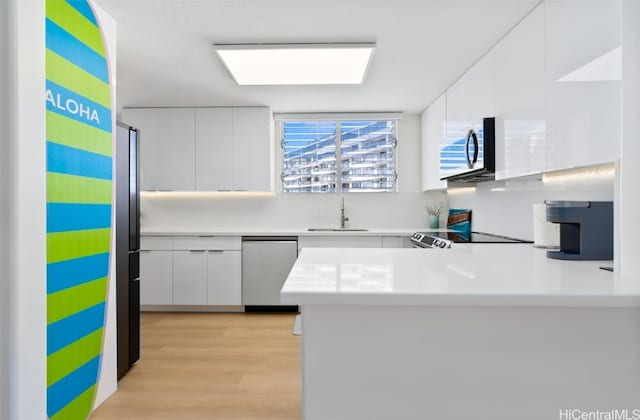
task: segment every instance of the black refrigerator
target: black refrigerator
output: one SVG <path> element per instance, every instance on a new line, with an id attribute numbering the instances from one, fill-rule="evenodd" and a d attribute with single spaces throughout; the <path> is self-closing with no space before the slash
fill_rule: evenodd
<path id="1" fill-rule="evenodd" d="M 117 122 L 116 133 L 116 145 L 115 204 L 116 208 L 115 221 L 116 237 L 116 300 L 117 322 L 117 365 L 118 379 L 122 378 L 137 361 L 140 356 L 140 253 L 140 221 L 139 186 L 139 130 L 121 122 Z"/>

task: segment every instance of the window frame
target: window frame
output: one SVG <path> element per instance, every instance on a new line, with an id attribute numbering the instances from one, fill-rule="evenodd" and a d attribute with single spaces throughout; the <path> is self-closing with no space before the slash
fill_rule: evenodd
<path id="1" fill-rule="evenodd" d="M 401 113 L 379 113 L 375 114 L 361 113 L 355 114 L 286 114 L 274 115 L 278 128 L 277 133 L 280 139 L 280 189 L 282 193 L 289 194 L 327 194 L 336 193 L 340 194 L 351 193 L 359 194 L 366 193 L 393 193 L 398 191 L 398 128 L 401 117 Z M 393 185 L 393 189 L 375 191 L 343 190 L 342 179 L 342 121 L 357 121 L 359 120 L 364 121 L 388 121 L 393 122 L 394 126 L 393 133 L 393 166 L 394 170 Z M 336 186 L 335 191 L 287 191 L 284 184 L 285 172 L 284 168 L 285 156 L 285 148 L 284 127 L 286 122 L 319 122 L 321 121 L 329 121 L 335 123 L 335 148 L 336 170 Z"/>

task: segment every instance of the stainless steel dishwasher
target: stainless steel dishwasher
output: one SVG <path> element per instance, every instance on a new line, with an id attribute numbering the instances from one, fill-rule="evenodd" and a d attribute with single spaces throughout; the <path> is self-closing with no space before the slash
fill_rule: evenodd
<path id="1" fill-rule="evenodd" d="M 269 237 L 265 236 L 251 237 L 247 236 L 242 238 L 242 287 L 243 303 L 246 311 L 276 311 L 280 312 L 289 311 L 297 311 L 297 306 L 280 305 L 280 291 L 291 269 L 297 258 L 297 237 Z"/>

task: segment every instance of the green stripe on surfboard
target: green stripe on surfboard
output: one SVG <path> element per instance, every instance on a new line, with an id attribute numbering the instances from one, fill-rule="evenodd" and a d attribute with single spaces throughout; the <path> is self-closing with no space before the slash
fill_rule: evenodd
<path id="1" fill-rule="evenodd" d="M 93 399 L 96 386 L 93 385 L 82 393 L 57 413 L 50 417 L 50 420 L 74 420 L 85 419 L 87 415 L 91 412 L 91 407 L 93 403 Z"/>
<path id="2" fill-rule="evenodd" d="M 81 284 L 77 286 L 66 289 L 53 293 L 47 295 L 47 323 L 50 324 L 105 301 L 106 299 L 107 277 L 98 279 Z"/>
<path id="3" fill-rule="evenodd" d="M 110 228 L 105 228 L 101 229 L 81 230 L 76 231 L 47 233 L 47 263 L 52 263 L 103 253 L 110 252 L 110 246 L 111 232 Z"/>
<path id="4" fill-rule="evenodd" d="M 105 53 L 101 34 L 99 28 L 90 21 L 65 1 L 46 1 L 46 16 L 55 23 L 104 58 Z"/>
<path id="5" fill-rule="evenodd" d="M 48 356 L 47 382 L 47 386 L 50 386 L 100 354 L 103 331 L 102 327 L 71 344 Z"/>
<path id="6" fill-rule="evenodd" d="M 52 203 L 75 203 L 98 204 L 112 204 L 112 181 L 108 180 L 65 174 L 51 172 L 47 172 L 47 202 Z"/>
<path id="7" fill-rule="evenodd" d="M 46 50 L 46 65 L 47 79 L 75 92 L 80 95 L 99 104 L 109 108 L 111 100 L 109 86 L 101 80 L 49 50 Z"/>
<path id="8" fill-rule="evenodd" d="M 55 113 L 50 111 L 46 111 L 46 136 L 47 140 L 60 144 L 95 153 L 111 157 L 113 152 L 112 149 L 112 134 Z"/>

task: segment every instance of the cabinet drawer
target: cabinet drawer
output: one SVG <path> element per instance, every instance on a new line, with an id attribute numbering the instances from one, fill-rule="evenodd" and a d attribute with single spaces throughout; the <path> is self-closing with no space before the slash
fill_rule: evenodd
<path id="1" fill-rule="evenodd" d="M 241 236 L 189 236 L 179 237 L 177 236 L 173 238 L 173 250 L 241 250 Z"/>
<path id="2" fill-rule="evenodd" d="M 173 250 L 173 237 L 155 236 L 154 237 L 148 236 L 142 236 L 141 239 L 140 250 Z"/>

